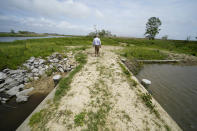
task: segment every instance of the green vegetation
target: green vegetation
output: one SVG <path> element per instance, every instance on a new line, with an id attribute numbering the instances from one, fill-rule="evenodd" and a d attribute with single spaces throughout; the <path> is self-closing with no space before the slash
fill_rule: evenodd
<path id="1" fill-rule="evenodd" d="M 101 72 L 99 73 L 101 78 L 92 86 L 88 87 L 90 92 L 91 98 L 93 98 L 90 103 L 89 105 L 91 108 L 92 109 L 96 109 L 94 110 L 87 111 L 87 116 L 85 120 L 85 124 L 87 125 L 87 129 L 84 130 L 90 131 L 107 130 L 106 125 L 106 119 L 109 112 L 112 109 L 113 105 L 110 99 L 112 98 L 112 95 L 108 88 L 109 88 L 106 83 L 107 82 L 103 80 L 102 77 L 107 75 L 109 73 L 107 68 L 103 68 L 103 66 L 99 66 L 98 68 L 97 66 L 97 71 Z"/>
<path id="2" fill-rule="evenodd" d="M 169 126 L 165 124 L 164 126 L 166 130 L 167 131 L 171 131 L 170 127 Z"/>
<path id="3" fill-rule="evenodd" d="M 70 72 L 68 76 L 65 78 L 61 79 L 58 87 L 55 93 L 54 102 L 54 104 L 49 106 L 49 108 L 47 109 L 43 109 L 40 111 L 32 115 L 32 118 L 31 116 L 29 124 L 31 127 L 38 126 L 39 129 L 42 129 L 46 127 L 44 126 L 51 117 L 55 114 L 54 110 L 56 110 L 58 105 L 59 105 L 59 101 L 62 96 L 65 95 L 70 88 L 70 83 L 71 83 L 73 78 L 76 73 L 80 71 L 80 70 L 86 62 L 86 60 L 87 56 L 84 54 L 80 52 L 76 54 L 75 57 L 76 60 L 79 64 L 74 70 Z M 81 114 L 78 116 L 77 116 L 75 121 L 78 122 L 77 125 L 79 124 L 80 126 L 81 122 Z M 63 114 L 67 116 L 71 114 L 73 112 L 69 111 L 65 111 L 60 114 Z"/>
<path id="4" fill-rule="evenodd" d="M 126 121 L 131 121 L 132 120 L 130 116 L 124 111 L 120 112 L 122 113 L 124 119 L 128 120 Z"/>
<path id="5" fill-rule="evenodd" d="M 30 119 L 29 125 L 32 126 L 37 123 L 41 122 L 43 115 L 42 117 L 42 112 L 44 111 L 40 111 L 40 112 L 35 113 Z"/>
<path id="6" fill-rule="evenodd" d="M 65 95 L 70 88 L 70 83 L 71 83 L 73 78 L 76 73 L 80 71 L 83 66 L 86 62 L 87 55 L 86 57 L 86 55 L 82 53 L 79 53 L 75 55 L 75 57 L 76 61 L 80 64 L 71 72 L 70 73 L 68 77 L 61 79 L 61 82 L 60 80 L 59 85 L 55 93 L 54 101 L 56 102 L 64 95 Z"/>
<path id="7" fill-rule="evenodd" d="M 75 116 L 74 121 L 76 126 L 83 126 L 85 119 L 86 112 L 83 112 L 79 113 L 79 114 Z"/>
<path id="8" fill-rule="evenodd" d="M 191 55 L 196 56 L 197 56 L 197 41 L 193 41 L 177 40 L 160 40 L 156 39 L 154 40 L 131 38 L 114 38 L 114 40 L 118 42 L 127 43 L 127 46 L 132 47 L 134 45 L 138 47 L 143 47 L 156 49 L 163 50 L 171 51 L 177 53 L 182 53 Z"/>
<path id="9" fill-rule="evenodd" d="M 158 34 L 160 30 L 159 27 L 159 25 L 160 27 L 162 23 L 161 23 L 160 19 L 155 17 L 150 17 L 152 18 L 149 18 L 147 23 L 146 24 L 146 30 L 145 34 L 147 38 L 154 40 L 156 35 Z"/>
<path id="10" fill-rule="evenodd" d="M 51 38 L 35 39 L 23 40 L 19 40 L 12 42 L 0 42 L 0 61 L 4 61 L 0 63 L 0 70 L 7 68 L 15 69 L 23 63 L 32 56 L 37 57 L 41 56 L 41 57 L 45 58 L 46 56 L 50 55 L 54 52 L 61 52 L 64 50 L 66 50 L 65 46 L 77 46 L 75 45 L 87 46 L 92 44 L 92 37 L 66 37 L 62 38 Z M 160 52 L 159 50 L 165 50 L 172 51 L 180 53 L 184 53 L 192 55 L 197 56 L 197 42 L 195 41 L 191 41 L 169 40 L 150 40 L 144 39 L 122 38 L 112 38 L 103 37 L 101 40 L 103 45 L 119 45 L 119 43 L 127 43 L 127 48 L 123 51 L 122 55 L 128 57 L 128 58 L 132 57 L 133 58 L 134 57 L 138 59 L 165 59 L 167 56 Z M 152 48 L 156 50 L 152 50 L 149 48 Z M 131 46 L 134 45 L 136 46 Z"/>
<path id="11" fill-rule="evenodd" d="M 160 118 L 160 116 L 159 112 L 155 109 L 155 105 L 153 105 L 152 100 L 152 96 L 148 93 L 143 93 L 141 94 L 140 94 L 142 99 L 147 107 L 151 109 L 151 111 L 155 114 L 157 118 Z"/>
<path id="12" fill-rule="evenodd" d="M 152 101 L 152 98 L 150 94 L 148 93 L 144 94 L 142 94 L 141 97 L 145 103 L 147 107 L 149 107 L 152 111 L 154 108 L 154 104 L 153 106 L 151 99 Z"/>
<path id="13" fill-rule="evenodd" d="M 152 100 L 152 96 L 148 93 L 142 93 L 141 90 L 137 89 L 138 90 L 138 94 L 148 108 L 149 108 L 152 114 L 153 112 L 158 119 L 162 122 L 163 122 L 164 126 L 164 128 L 167 130 L 165 131 L 169 131 L 171 130 L 169 126 L 167 125 L 161 117 L 159 113 L 155 107 L 155 105 L 153 105 Z M 133 85 L 133 86 L 137 86 L 137 82 L 129 77 L 131 76 L 130 74 L 123 64 L 119 63 L 120 66 L 123 72 L 126 76 L 128 81 L 134 84 Z M 123 113 L 123 117 L 129 121 L 131 121 L 130 115 L 129 117 L 126 113 L 125 115 L 125 112 L 121 112 Z M 161 127 L 161 125 L 159 125 L 155 120 L 155 124 L 159 127 Z M 137 105 L 138 104 L 134 105 L 137 106 Z M 146 129 L 149 130 L 149 128 Z"/>
<path id="14" fill-rule="evenodd" d="M 119 64 L 124 74 L 129 78 L 130 78 L 131 74 L 130 73 L 125 67 L 124 65 L 119 62 Z"/>
<path id="15" fill-rule="evenodd" d="M 124 65 L 119 62 L 119 64 L 123 72 L 126 76 L 128 82 L 129 82 L 131 88 L 132 90 L 132 86 L 136 87 L 138 83 L 133 79 L 131 78 L 131 74 L 130 73 L 126 68 Z"/>
<path id="16" fill-rule="evenodd" d="M 63 38 L 53 38 L 35 39 L 23 40 L 19 40 L 12 42 L 0 42 L 0 61 L 2 61 L 0 64 L 0 70 L 5 69 L 3 68 L 17 69 L 18 65 L 19 66 L 32 56 L 37 57 L 41 56 L 41 57 L 45 58 L 45 57 L 50 55 L 54 52 L 61 52 L 64 50 L 68 49 L 64 46 L 84 46 L 91 45 L 92 43 L 92 38 L 90 37 L 65 37 Z M 102 43 L 102 44 L 106 45 L 107 44 L 116 45 L 119 43 L 110 38 L 103 38 Z M 87 47 L 80 47 L 84 49 Z"/>
<path id="17" fill-rule="evenodd" d="M 50 69 L 45 72 L 47 75 L 47 76 L 51 76 L 53 73 L 54 72 L 58 71 L 57 70 L 56 68 L 51 68 L 53 69 Z"/>
<path id="18" fill-rule="evenodd" d="M 97 131 L 100 129 L 98 128 L 105 129 L 106 120 L 107 116 L 107 114 L 110 110 L 111 106 L 110 108 L 110 105 L 105 104 L 104 102 L 99 109 L 98 111 L 94 112 L 92 111 L 88 112 L 87 117 L 88 115 L 87 126 L 88 127 L 87 130 L 90 131 Z"/>
<path id="19" fill-rule="evenodd" d="M 167 55 L 163 53 L 162 53 L 158 50 L 146 49 L 148 48 L 140 47 L 134 47 L 136 46 L 132 47 L 126 48 L 121 52 L 123 52 L 122 55 L 123 56 L 130 59 L 134 58 L 140 60 L 157 60 L 166 59 L 167 57 Z"/>
<path id="20" fill-rule="evenodd" d="M 32 127 L 37 124 L 41 122 L 45 122 L 44 121 L 46 122 L 47 121 L 49 117 L 47 116 L 50 116 L 46 114 L 52 113 L 46 109 L 43 109 L 38 112 L 35 113 L 35 115 L 34 113 L 30 119 L 29 123 L 28 124 Z"/>
<path id="21" fill-rule="evenodd" d="M 110 31 L 102 29 L 101 31 L 99 30 L 94 29 L 97 31 L 93 32 L 90 32 L 88 35 L 92 37 L 95 37 L 98 33 L 99 37 L 116 37 L 116 35 L 112 35 Z"/>
<path id="22" fill-rule="evenodd" d="M 15 33 L 13 30 L 9 33 L 0 33 L 0 37 L 39 37 L 48 36 L 44 34 L 43 34 L 29 33 L 31 34 L 21 32 L 19 33 Z"/>

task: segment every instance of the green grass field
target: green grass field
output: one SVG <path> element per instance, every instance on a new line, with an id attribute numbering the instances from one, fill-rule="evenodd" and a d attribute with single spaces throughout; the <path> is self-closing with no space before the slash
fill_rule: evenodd
<path id="1" fill-rule="evenodd" d="M 153 50 L 155 49 L 151 50 L 143 47 L 135 46 L 133 47 L 128 47 L 123 50 L 121 54 L 123 56 L 130 59 L 134 58 L 140 60 L 150 60 L 148 59 L 155 60 L 162 60 L 167 58 L 167 55 L 163 53 L 162 53 L 158 50 Z"/>
<path id="2" fill-rule="evenodd" d="M 0 37 L 39 37 L 48 36 L 44 34 L 27 34 L 13 33 L 0 33 Z"/>
<path id="3" fill-rule="evenodd" d="M 150 40 L 144 39 L 128 38 L 115 38 L 115 40 L 119 42 L 123 42 L 128 44 L 128 46 L 133 45 L 141 47 L 147 47 L 152 48 L 165 50 L 170 51 L 177 53 L 183 53 L 195 56 L 197 56 L 197 41 L 193 41 L 177 40 Z"/>
<path id="4" fill-rule="evenodd" d="M 46 56 L 50 55 L 54 52 L 61 52 L 64 50 L 66 50 L 65 46 L 72 46 L 81 45 L 85 46 L 93 44 L 92 43 L 93 38 L 91 37 L 84 37 L 80 36 L 82 37 L 74 37 L 52 38 L 35 39 L 23 40 L 19 40 L 12 42 L 0 42 L 0 70 L 7 68 L 15 69 L 23 63 L 32 56 L 37 57 L 41 56 L 41 57 L 45 58 Z M 121 38 L 101 38 L 102 44 L 103 45 L 121 45 L 118 43 L 122 42 L 127 43 L 127 45 L 123 51 L 122 55 L 126 56 L 127 57 L 134 57 L 138 59 L 164 59 L 167 57 L 159 51 L 157 50 L 166 50 L 175 52 L 188 54 L 196 56 L 197 54 L 197 42 L 195 41 L 188 42 L 184 41 L 166 40 L 156 40 L 152 41 L 144 39 Z M 146 47 L 157 49 L 155 50 L 149 50 L 144 47 Z M 136 46 L 131 46 L 131 45 L 135 45 Z"/>

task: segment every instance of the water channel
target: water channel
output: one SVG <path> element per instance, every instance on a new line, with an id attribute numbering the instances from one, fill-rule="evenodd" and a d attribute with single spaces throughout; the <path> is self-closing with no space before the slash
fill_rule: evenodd
<path id="1" fill-rule="evenodd" d="M 140 80 L 144 78 L 151 80 L 152 83 L 148 90 L 152 95 L 168 113 L 178 124 L 183 130 L 188 131 L 196 131 L 197 129 L 197 75 L 197 66 L 185 66 L 166 64 L 148 64 L 144 66 L 144 67 L 139 73 L 136 77 Z"/>

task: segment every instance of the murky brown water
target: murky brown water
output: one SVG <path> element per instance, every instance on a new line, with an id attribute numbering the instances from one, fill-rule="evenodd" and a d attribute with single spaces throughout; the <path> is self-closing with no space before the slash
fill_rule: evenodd
<path id="1" fill-rule="evenodd" d="M 15 98 L 12 98 L 9 102 L 5 104 L 1 104 L 0 107 L 0 131 L 12 131 L 16 130 L 16 129 L 33 111 L 38 105 L 46 96 L 48 94 L 32 94 L 34 95 L 30 96 L 28 102 L 23 103 L 19 104 L 18 105 L 15 101 Z"/>
<path id="2" fill-rule="evenodd" d="M 145 65 L 143 69 L 141 71 L 137 76 L 137 77 L 140 81 L 143 77 L 144 78 L 151 80 L 152 83 L 148 90 L 153 96 L 170 115 L 179 125 L 183 130 L 188 131 L 197 131 L 197 66 L 184 66 L 165 64 L 151 64 L 149 65 Z"/>

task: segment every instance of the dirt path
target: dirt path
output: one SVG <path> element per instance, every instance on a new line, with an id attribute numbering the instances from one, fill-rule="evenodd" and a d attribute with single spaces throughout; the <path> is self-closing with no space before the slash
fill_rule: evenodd
<path id="1" fill-rule="evenodd" d="M 93 49 L 88 49 L 88 59 L 87 63 L 84 67 L 80 72 L 76 74 L 71 84 L 71 88 L 67 94 L 61 99 L 60 104 L 57 110 L 56 116 L 49 120 L 47 124 L 47 128 L 52 131 L 79 130 L 87 129 L 88 130 L 121 130 L 166 130 L 170 129 L 174 131 L 177 130 L 181 130 L 176 124 L 158 104 L 154 101 L 153 101 L 156 105 L 160 114 L 161 114 L 161 118 L 156 117 L 155 113 L 151 113 L 150 109 L 144 104 L 140 96 L 139 97 L 140 92 L 147 92 L 139 86 L 139 85 L 134 83 L 128 80 L 126 76 L 123 72 L 119 64 L 119 58 L 113 51 L 121 47 L 103 46 L 100 57 L 93 57 Z"/>

